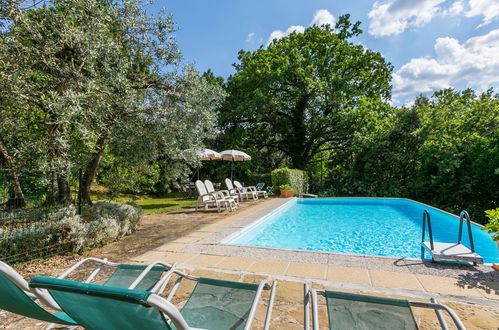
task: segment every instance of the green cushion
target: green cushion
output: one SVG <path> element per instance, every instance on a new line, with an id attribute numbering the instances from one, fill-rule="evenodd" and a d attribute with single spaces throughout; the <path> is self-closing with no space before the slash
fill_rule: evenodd
<path id="1" fill-rule="evenodd" d="M 258 288 L 258 284 L 252 284 L 201 278 L 197 284 L 189 299 L 180 312 L 191 327 L 207 329 L 243 329 L 247 321 L 247 318 Z"/>
<path id="2" fill-rule="evenodd" d="M 157 309 L 146 306 L 146 302 L 151 292 L 84 283 L 37 276 L 31 280 L 30 285 L 32 287 L 47 289 L 55 300 L 66 313 L 80 325 L 88 329 L 104 329 L 108 330 L 129 329 L 170 329 L 163 316 Z"/>
<path id="3" fill-rule="evenodd" d="M 64 313 L 56 313 L 52 314 L 44 310 L 19 288 L 8 278 L 2 274 L 0 274 L 0 309 L 4 309 L 4 310 L 31 318 L 48 322 L 67 325 L 74 325 L 77 323 Z"/>
<path id="4" fill-rule="evenodd" d="M 128 288 L 135 280 L 147 266 L 145 265 L 138 265 L 120 264 L 113 273 L 110 277 L 104 284 L 108 286 L 113 286 L 123 288 Z M 138 290 L 150 291 L 159 280 L 160 280 L 161 276 L 166 269 L 165 267 L 161 266 L 156 266 L 151 269 L 140 283 L 136 287 L 135 289 Z"/>
<path id="5" fill-rule="evenodd" d="M 340 292 L 330 291 L 326 291 L 326 297 L 330 329 L 402 329 L 406 330 L 413 329 L 417 329 L 417 325 L 415 321 L 408 301 L 404 300 L 362 295 Z"/>

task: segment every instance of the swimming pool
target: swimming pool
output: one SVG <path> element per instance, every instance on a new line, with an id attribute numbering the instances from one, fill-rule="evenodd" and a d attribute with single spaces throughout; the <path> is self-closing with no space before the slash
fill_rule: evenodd
<path id="1" fill-rule="evenodd" d="M 274 211 L 250 226 L 227 238 L 223 243 L 227 244 L 330 252 L 412 258 L 422 258 L 421 242 L 422 228 L 422 213 L 427 209 L 431 216 L 434 242 L 457 242 L 459 218 L 443 211 L 411 200 L 400 198 L 327 198 L 325 199 L 294 199 Z M 498 247 L 489 234 L 476 224 L 471 225 L 476 252 L 481 255 L 486 263 L 499 262 Z M 469 246 L 467 227 L 463 226 L 463 244 Z M 430 258 L 429 252 L 425 252 L 424 258 Z"/>

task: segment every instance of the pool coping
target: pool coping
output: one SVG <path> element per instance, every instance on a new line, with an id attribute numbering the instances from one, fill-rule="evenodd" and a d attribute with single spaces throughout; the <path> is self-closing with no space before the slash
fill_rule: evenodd
<path id="1" fill-rule="evenodd" d="M 275 261 L 310 263 L 332 266 L 355 267 L 376 270 L 380 270 L 427 275 L 433 275 L 456 278 L 463 276 L 477 276 L 477 270 L 479 280 L 499 282 L 499 274 L 495 274 L 488 264 L 475 266 L 446 263 L 435 263 L 425 259 L 415 258 L 405 258 L 386 256 L 379 256 L 332 252 L 302 250 L 241 245 L 224 244 L 223 241 L 244 229 L 254 225 L 261 221 L 270 214 L 289 203 L 298 200 L 296 197 L 289 199 L 283 199 L 243 217 L 234 220 L 219 230 L 197 241 L 182 248 L 179 252 L 183 253 L 231 257 L 252 258 Z M 407 198 L 382 198 L 386 199 L 404 199 L 427 205 Z M 438 210 L 440 209 L 431 206 L 427 206 Z M 453 214 L 441 210 L 446 213 Z"/>

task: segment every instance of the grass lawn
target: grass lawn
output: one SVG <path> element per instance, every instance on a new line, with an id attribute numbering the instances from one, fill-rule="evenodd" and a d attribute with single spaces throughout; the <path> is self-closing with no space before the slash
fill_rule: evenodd
<path id="1" fill-rule="evenodd" d="M 144 195 L 122 194 L 112 197 L 107 194 L 101 187 L 97 187 L 97 189 L 92 189 L 92 200 L 96 201 L 99 200 L 105 200 L 123 203 L 128 202 L 133 202 L 141 207 L 144 215 L 174 211 L 186 207 L 195 206 L 196 202 L 196 199 L 192 197 L 186 197 L 176 193 L 169 194 L 163 197 L 159 197 L 152 195 Z"/>
<path id="2" fill-rule="evenodd" d="M 153 214 L 172 211 L 180 209 L 184 207 L 195 206 L 197 200 L 193 199 L 189 199 L 181 197 L 168 197 L 164 198 L 148 198 L 136 200 L 132 201 L 141 207 L 143 211 L 143 214 Z"/>

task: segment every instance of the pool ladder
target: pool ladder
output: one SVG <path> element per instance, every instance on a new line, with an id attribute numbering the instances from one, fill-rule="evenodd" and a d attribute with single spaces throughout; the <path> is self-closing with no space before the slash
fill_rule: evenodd
<path id="1" fill-rule="evenodd" d="M 462 211 L 460 214 L 460 220 L 458 238 L 457 243 L 434 242 L 433 237 L 431 223 L 431 218 L 429 213 L 426 209 L 423 213 L 422 241 L 421 243 L 423 248 L 427 250 L 431 253 L 433 261 L 447 260 L 470 261 L 475 265 L 478 263 L 483 263 L 483 258 L 475 252 L 474 243 L 472 234 L 470 217 L 467 211 Z M 470 248 L 469 248 L 462 244 L 463 221 L 466 220 L 470 244 Z M 426 223 L 428 226 L 429 242 L 425 241 L 426 227 Z"/>

